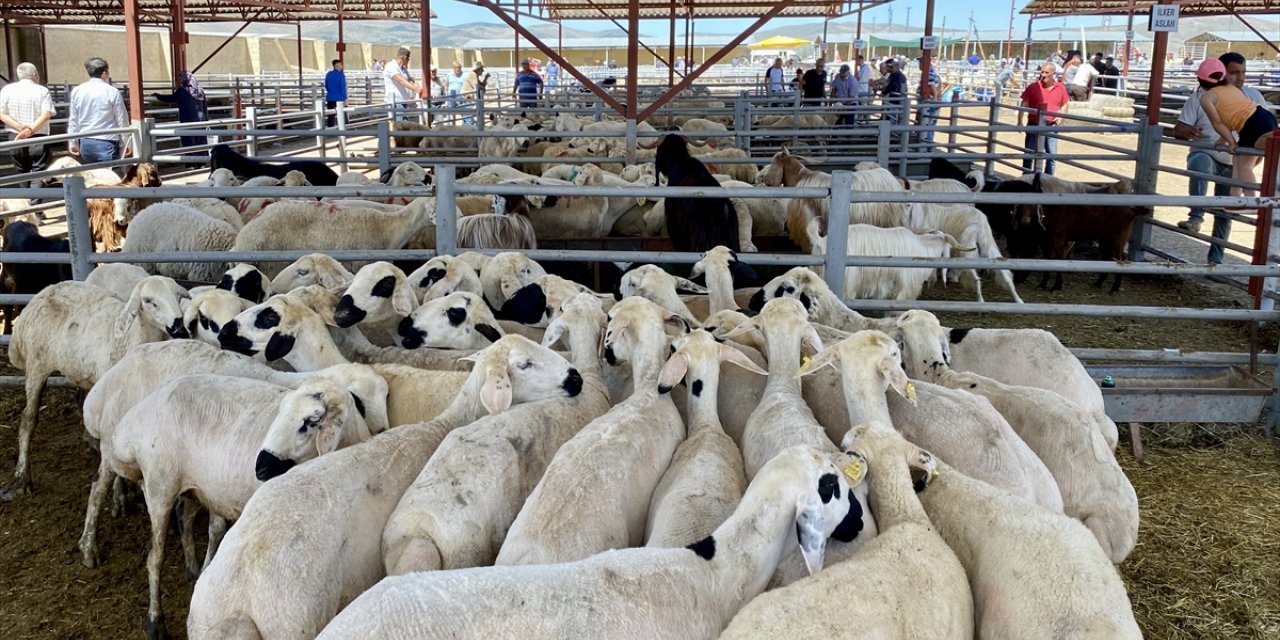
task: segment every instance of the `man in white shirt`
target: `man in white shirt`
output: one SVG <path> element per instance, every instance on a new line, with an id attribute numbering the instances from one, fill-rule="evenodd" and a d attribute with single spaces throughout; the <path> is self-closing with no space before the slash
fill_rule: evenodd
<path id="1" fill-rule="evenodd" d="M 1090 99 L 1095 81 L 1102 75 L 1091 63 L 1081 63 L 1074 66 L 1075 72 L 1068 87 L 1068 90 L 1073 101 L 1082 102 L 1086 102 Z"/>
<path id="2" fill-rule="evenodd" d="M 79 155 L 85 163 L 108 162 L 122 157 L 128 150 L 128 144 L 122 144 L 120 134 L 103 134 L 98 132 L 107 129 L 129 127 L 129 116 L 120 92 L 110 84 L 110 72 L 108 62 L 98 56 L 85 60 L 85 69 L 90 79 L 71 90 L 68 129 L 68 134 L 85 134 L 79 139 L 70 141 L 69 148 L 71 155 Z"/>
<path id="3" fill-rule="evenodd" d="M 1198 89 L 1188 97 L 1171 133 L 1178 139 L 1194 141 L 1204 146 L 1191 149 L 1186 160 L 1188 170 L 1200 174 L 1206 174 L 1229 179 L 1232 175 L 1232 156 L 1223 149 L 1213 148 L 1219 136 L 1214 130 L 1201 105 L 1200 97 L 1203 93 L 1203 89 Z M 1266 101 L 1257 89 L 1243 85 L 1246 68 L 1246 60 L 1240 53 L 1228 52 L 1218 57 L 1226 65 L 1228 80 L 1258 105 L 1265 105 Z M 1204 222 L 1204 209 L 1191 207 L 1188 219 L 1177 223 L 1178 227 L 1198 234 Z M 1215 239 L 1226 241 L 1230 231 L 1231 219 L 1216 215 L 1212 234 Z M 1189 196 L 1204 196 L 1207 191 L 1207 178 L 1189 177 Z M 1223 247 L 1217 244 L 1211 244 L 1207 258 L 1210 263 L 1221 264 L 1223 255 Z M 1215 182 L 1214 196 L 1229 196 L 1229 185 Z"/>
<path id="4" fill-rule="evenodd" d="M 406 110 L 418 99 L 421 89 L 414 81 L 408 70 L 411 52 L 408 48 L 400 47 L 395 59 L 387 62 L 384 67 L 382 73 L 384 83 L 385 101 L 392 106 L 395 112 L 394 119 L 400 121 L 409 120 Z"/>
<path id="5" fill-rule="evenodd" d="M 765 81 L 767 93 L 776 97 L 782 96 L 784 89 L 785 72 L 781 58 L 775 58 L 774 64 L 765 70 Z M 771 106 L 780 106 L 777 102 Z"/>
<path id="6" fill-rule="evenodd" d="M 855 76 L 857 84 L 857 90 L 860 96 L 871 94 L 871 83 L 875 78 L 875 73 L 872 65 L 866 62 L 862 53 L 856 56 L 856 71 Z"/>
<path id="7" fill-rule="evenodd" d="M 11 140 L 25 140 L 47 136 L 50 132 L 49 121 L 55 113 L 49 90 L 38 84 L 39 77 L 35 66 L 28 62 L 22 62 L 15 69 L 17 81 L 0 88 L 0 117 Z M 13 151 L 13 159 L 20 172 L 27 174 L 46 170 L 52 161 L 52 150 L 49 145 L 37 144 L 30 146 L 18 148 Z M 43 180 L 38 179 L 28 182 L 29 187 L 42 187 Z"/>

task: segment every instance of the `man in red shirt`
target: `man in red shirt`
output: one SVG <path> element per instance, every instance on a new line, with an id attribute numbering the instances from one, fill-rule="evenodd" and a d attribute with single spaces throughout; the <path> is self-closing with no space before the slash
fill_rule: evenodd
<path id="1" fill-rule="evenodd" d="M 1051 63 L 1045 63 L 1040 67 L 1039 82 L 1029 84 L 1021 96 L 1022 106 L 1048 112 L 1061 112 L 1070 99 L 1064 86 L 1055 79 L 1055 66 Z M 1043 152 L 1046 158 L 1044 172 L 1053 175 L 1056 166 L 1055 157 L 1057 148 L 1057 137 L 1050 135 L 1026 132 L 1024 145 L 1028 154 Z M 1058 120 L 1055 116 L 1046 114 L 1042 124 L 1039 120 L 1039 114 L 1035 112 L 1027 113 L 1027 124 L 1031 126 L 1043 125 L 1054 126 L 1058 124 Z M 1033 158 L 1029 156 L 1023 159 L 1023 170 L 1029 173 L 1033 167 Z M 1022 127 L 1024 112 L 1019 111 L 1018 125 Z"/>

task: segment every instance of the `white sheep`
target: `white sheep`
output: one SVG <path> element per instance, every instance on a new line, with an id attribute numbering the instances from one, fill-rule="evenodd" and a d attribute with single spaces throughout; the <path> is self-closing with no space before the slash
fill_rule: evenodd
<path id="1" fill-rule="evenodd" d="M 654 491 L 650 502 L 645 540 L 648 547 L 679 547 L 701 540 L 732 515 L 746 486 L 741 454 L 736 444 L 724 431 L 717 414 L 721 363 L 729 363 L 763 376 L 769 375 L 735 348 L 717 343 L 708 331 L 697 330 L 673 343 L 677 349 L 664 366 L 659 377 L 659 392 L 669 391 L 683 379 L 688 389 L 688 438 L 678 446 L 669 466 Z"/>
<path id="2" fill-rule="evenodd" d="M 218 281 L 216 288 L 230 291 L 250 302 L 259 303 L 265 300 L 270 292 L 270 283 L 266 276 L 258 269 L 252 265 L 241 263 L 229 268 Z"/>
<path id="3" fill-rule="evenodd" d="M 31 492 L 31 478 L 28 455 L 31 436 L 36 428 L 40 401 L 49 377 L 57 370 L 80 389 L 88 389 L 133 346 L 170 337 L 183 338 L 189 337 L 182 323 L 181 301 L 188 293 L 172 280 L 162 276 L 148 276 L 136 285 L 127 301 L 121 301 L 106 289 L 76 281 L 58 283 L 36 294 L 16 321 L 8 354 L 13 366 L 24 371 L 26 400 L 18 434 L 18 461 L 15 473 L 15 489 L 20 494 Z"/>
<path id="4" fill-rule="evenodd" d="M 230 249 L 236 241 L 238 231 L 232 226 L 185 205 L 170 203 L 159 203 L 148 207 L 138 214 L 129 226 L 129 233 L 125 240 L 123 251 L 127 253 L 142 253 L 204 251 L 224 251 Z M 160 263 L 144 263 L 148 272 L 181 280 L 204 282 L 214 282 L 228 266 L 222 262 L 193 262 L 179 263 L 164 262 Z"/>
<path id="5" fill-rule="evenodd" d="M 893 426 L 909 441 L 927 449 L 971 476 L 1052 511 L 1062 513 L 1062 497 L 1048 468 L 1013 431 L 1006 420 L 982 397 L 925 382 L 912 382 L 901 367 L 902 352 L 890 336 L 878 331 L 862 331 L 825 350 L 813 359 L 805 373 L 830 365 L 841 371 L 849 425 L 876 422 Z M 832 419 L 825 423 L 827 433 L 833 440 L 839 437 L 844 425 Z M 896 393 L 885 397 L 891 387 Z"/>
<path id="6" fill-rule="evenodd" d="M 806 321 L 803 307 L 793 299 L 771 300 L 758 315 L 725 334 L 726 338 L 753 330 L 762 332 L 766 343 L 769 368 L 764 391 L 748 398 L 739 397 L 738 402 L 746 404 L 758 400 L 738 440 L 743 456 L 745 473 L 749 480 L 753 479 L 768 462 L 782 451 L 795 444 L 802 444 L 833 455 L 840 453 L 801 396 L 800 379 L 802 345 L 815 352 L 821 351 L 822 343 L 812 326 Z M 877 534 L 877 524 L 867 505 L 867 487 L 859 486 L 854 494 L 855 511 L 834 537 L 840 542 L 831 552 L 836 559 L 847 558 Z M 804 577 L 804 568 L 800 558 L 793 555 L 780 568 L 770 585 L 784 586 Z"/>
<path id="7" fill-rule="evenodd" d="M 230 169 L 222 168 L 211 171 L 210 176 L 199 184 L 199 186 L 214 187 L 219 187 L 240 186 L 241 182 Z"/>
<path id="8" fill-rule="evenodd" d="M 1054 392 L 1030 387 L 1008 385 L 978 374 L 953 370 L 949 367 L 943 330 L 936 317 L 926 311 L 912 310 L 897 318 L 902 335 L 902 347 L 908 373 L 954 389 L 960 389 L 985 397 L 1006 419 L 1014 430 L 1042 460 L 1053 474 L 1062 495 L 1065 514 L 1081 521 L 1091 530 L 1112 561 L 1118 564 L 1131 552 L 1136 543 L 1139 523 L 1138 500 L 1133 487 L 1106 443 L 1100 427 L 1089 412 Z"/>
<path id="9" fill-rule="evenodd" d="M 428 423 L 400 426 L 361 444 L 319 458 L 265 484 L 246 505 L 239 521 L 228 533 L 214 559 L 194 588 L 188 620 L 188 636 L 194 639 L 226 636 L 233 633 L 282 640 L 314 638 L 336 613 L 384 576 L 380 534 L 402 495 L 446 435 L 453 429 L 474 422 L 487 414 L 520 409 L 512 404 L 564 396 L 571 365 L 557 354 L 518 336 L 507 336 L 474 356 L 475 365 L 462 390 L 447 410 Z"/>
<path id="10" fill-rule="evenodd" d="M 581 638 L 604 637 L 631 640 L 662 638 L 715 638 L 743 604 L 761 592 L 783 556 L 798 545 L 813 573 L 822 568 L 825 540 L 849 512 L 848 483 L 827 455 L 797 446 L 777 457 L 748 489 L 735 513 L 709 536 L 683 549 L 624 549 L 605 552 L 581 561 L 547 566 L 488 567 L 442 572 L 426 572 L 387 578 L 352 603 L 319 636 L 326 640 L 373 637 L 414 638 L 503 637 L 518 628 L 523 635 L 540 638 Z"/>
<path id="11" fill-rule="evenodd" d="M 505 318 L 528 327 L 545 328 L 559 313 L 561 306 L 570 299 L 581 293 L 596 295 L 590 288 L 580 284 L 552 274 L 547 274 L 517 288 L 512 288 L 521 283 L 519 279 L 508 278 L 503 281 L 503 295 L 507 298 L 500 311 Z M 608 300 L 605 306 L 611 306 L 613 300 Z"/>
<path id="12" fill-rule="evenodd" d="M 554 342 L 563 328 L 568 327 L 577 380 L 580 392 L 568 398 L 554 398 L 524 405 L 519 411 L 461 427 L 448 435 L 402 497 L 383 533 L 384 560 L 388 576 L 427 570 L 452 569 L 492 564 L 512 522 L 561 445 L 586 425 L 610 409 L 597 352 L 605 316 L 597 299 L 584 293 L 570 301 L 548 341 Z"/>
<path id="13" fill-rule="evenodd" d="M 854 457 L 842 470 L 846 475 L 865 474 L 880 533 L 856 555 L 786 587 L 761 594 L 743 608 L 720 637 L 727 640 L 741 638 L 807 638 L 856 636 L 860 637 L 935 640 L 967 639 L 974 636 L 973 599 L 963 567 L 932 525 L 914 491 L 927 491 L 938 464 L 930 454 L 907 442 L 887 426 L 873 423 L 857 427 L 849 436 L 853 451 L 864 456 L 866 464 Z M 822 615 L 831 610 L 840 610 L 841 616 Z M 919 598 L 921 591 L 929 594 L 927 601 Z"/>
<path id="14" fill-rule="evenodd" d="M 482 349 L 505 334 L 480 295 L 464 292 L 456 292 L 426 302 L 412 311 L 398 324 L 397 331 L 400 344 L 406 349 L 430 348 L 468 350 Z"/>
<path id="15" fill-rule="evenodd" d="M 951 236 L 938 231 L 919 233 L 907 228 L 884 228 L 863 224 L 853 224 L 848 227 L 847 256 L 904 257 L 950 257 L 951 250 L 961 248 Z M 846 268 L 845 298 L 914 300 L 919 298 L 923 285 L 933 278 L 935 269 L 929 268 L 851 266 Z M 807 223 L 812 255 L 825 255 L 827 251 L 827 239 L 819 234 L 820 220 L 812 219 Z"/>
<path id="16" fill-rule="evenodd" d="M 695 278 L 701 275 L 705 276 L 707 294 L 706 305 L 701 304 L 701 300 L 690 301 L 685 304 L 695 316 L 704 319 L 719 311 L 740 309 L 742 303 L 749 299 L 755 292 L 747 290 L 740 296 L 734 288 L 734 274 L 744 277 L 755 278 L 755 273 L 751 268 L 738 260 L 736 253 L 724 246 L 717 246 L 705 252 L 700 260 L 693 265 L 690 272 L 690 277 Z"/>
<path id="17" fill-rule="evenodd" d="M 137 283 L 150 275 L 142 267 L 129 263 L 104 263 L 96 266 L 89 274 L 83 282 L 106 289 L 119 299 L 123 301 L 128 299 Z"/>
<path id="18" fill-rule="evenodd" d="M 342 175 L 353 175 L 346 184 L 359 185 L 381 186 L 394 187 L 423 186 L 429 182 L 429 176 L 425 169 L 413 162 L 404 162 L 397 165 L 390 175 L 385 177 L 384 183 L 374 183 L 362 173 L 348 172 Z M 335 198 L 325 198 L 324 201 L 331 202 L 353 204 L 362 204 L 366 202 L 370 202 L 388 205 L 403 206 L 411 202 L 412 198 L 405 196 L 387 196 L 363 195 L 362 196 Z"/>
<path id="19" fill-rule="evenodd" d="M 229 291 L 215 288 L 194 295 L 184 309 L 184 325 L 192 338 L 218 347 L 218 333 L 223 325 L 233 319 L 240 313 L 254 304 Z"/>
<path id="20" fill-rule="evenodd" d="M 603 550 L 643 545 L 649 502 L 679 443 L 685 438 L 686 428 L 668 394 L 659 394 L 658 378 L 669 349 L 668 327 L 682 333 L 688 329 L 685 320 L 645 299 L 630 297 L 611 307 L 603 344 L 606 361 L 615 365 L 625 360 L 632 364 L 633 394 L 582 429 L 560 449 L 514 521 L 497 557 L 496 564 L 543 564 L 581 559 Z"/>
<path id="21" fill-rule="evenodd" d="M 167 635 L 160 597 L 160 577 L 170 513 L 179 496 L 190 490 L 211 513 L 228 520 L 235 520 L 254 491 L 262 484 L 254 475 L 255 461 L 262 470 L 258 452 L 264 441 L 301 440 L 289 451 L 305 460 L 368 439 L 371 435 L 346 388 L 326 379 L 307 381 L 294 391 L 258 380 L 202 374 L 179 377 L 149 395 L 122 417 L 111 438 L 100 441 L 104 469 L 142 485 L 152 529 L 147 564 L 150 598 L 146 624 L 148 636 L 163 637 Z"/>
<path id="22" fill-rule="evenodd" d="M 919 497 L 928 516 L 969 576 L 977 631 L 985 638 L 1142 638 L 1123 581 L 1089 530 L 1076 520 L 1012 497 L 1006 492 L 969 477 L 940 460 L 937 476 Z"/>
<path id="23" fill-rule="evenodd" d="M 618 285 L 618 294 L 623 297 L 636 296 L 644 298 L 671 312 L 678 314 L 692 327 L 696 327 L 700 324 L 698 319 L 676 292 L 680 289 L 697 294 L 706 294 L 709 290 L 684 278 L 671 275 L 656 265 L 642 265 L 623 274 Z"/>
<path id="24" fill-rule="evenodd" d="M 189 207 L 212 218 L 229 224 L 237 231 L 243 227 L 244 222 L 236 208 L 225 201 L 215 198 L 174 198 L 168 202 Z"/>
<path id="25" fill-rule="evenodd" d="M 494 256 L 485 263 L 479 271 L 479 275 L 485 300 L 494 310 L 501 310 L 506 302 L 510 294 L 546 275 L 544 268 L 521 252 L 504 252 Z"/>
<path id="26" fill-rule="evenodd" d="M 233 251 L 255 251 L 301 249 L 400 249 L 421 229 L 431 224 L 435 210 L 435 199 L 431 197 L 417 198 L 394 214 L 368 207 L 347 206 L 309 201 L 286 201 L 270 205 L 244 227 L 236 237 Z M 275 263 L 263 263 L 256 265 L 272 278 L 281 270 Z"/>
<path id="27" fill-rule="evenodd" d="M 424 302 L 455 292 L 465 292 L 483 295 L 483 288 L 481 284 L 478 271 L 464 260 L 456 256 L 444 255 L 432 258 L 408 276 L 409 283 L 414 289 L 419 301 Z"/>
<path id="28" fill-rule="evenodd" d="M 302 200 L 302 198 L 252 197 L 239 198 L 233 203 L 242 219 L 246 224 L 255 218 L 268 206 L 274 203 L 289 200 Z M 261 176 L 248 179 L 242 183 L 241 187 L 252 187 L 275 186 L 294 187 L 311 186 L 310 182 L 301 171 L 292 170 L 287 173 L 283 179 L 279 179 L 268 176 Z"/>
<path id="29" fill-rule="evenodd" d="M 336 293 L 343 291 L 354 278 L 353 274 L 340 263 L 327 255 L 320 253 L 314 253 L 302 257 L 279 271 L 271 281 L 270 290 L 275 293 L 284 294 L 298 288 L 314 284 L 318 284 L 330 291 Z"/>
<path id="30" fill-rule="evenodd" d="M 353 170 L 349 170 L 339 175 L 335 183 L 338 186 L 365 186 L 373 184 L 374 180 L 361 171 Z"/>
<path id="31" fill-rule="evenodd" d="M 375 345 L 386 346 L 396 344 L 395 338 L 400 322 L 418 306 L 418 299 L 413 287 L 409 283 L 403 271 L 389 262 L 379 261 L 364 266 L 357 272 L 339 300 L 334 310 L 334 319 L 337 326 L 343 328 L 359 326 Z"/>
<path id="32" fill-rule="evenodd" d="M 996 242 L 985 214 L 971 205 L 952 205 L 930 204 L 919 208 L 924 213 L 921 221 L 912 220 L 912 228 L 918 231 L 939 230 L 954 238 L 960 246 L 973 249 L 970 251 L 958 251 L 956 257 L 972 256 L 990 259 L 1000 259 L 1002 255 Z M 994 276 L 1010 293 L 1016 303 L 1023 302 L 1015 288 L 1011 274 L 1008 269 L 994 269 Z M 979 302 L 983 302 L 981 282 L 974 269 L 962 269 L 961 273 L 969 276 Z M 964 186 L 953 180 L 945 180 L 949 182 Z"/>

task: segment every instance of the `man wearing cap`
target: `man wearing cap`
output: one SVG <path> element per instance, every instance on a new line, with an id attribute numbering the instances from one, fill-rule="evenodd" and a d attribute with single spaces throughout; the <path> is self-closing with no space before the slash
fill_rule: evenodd
<path id="1" fill-rule="evenodd" d="M 1061 112 L 1070 99 L 1063 86 L 1055 79 L 1056 69 L 1053 63 L 1047 62 L 1040 66 L 1039 81 L 1031 84 L 1024 90 L 1021 97 L 1023 106 L 1037 110 L 1030 113 L 1018 112 L 1018 125 L 1022 127 L 1025 114 L 1027 126 L 1055 126 L 1059 123 L 1056 116 L 1046 114 L 1042 123 L 1038 112 Z M 1037 133 L 1028 131 L 1025 135 L 1024 145 L 1027 154 L 1044 153 L 1046 158 L 1043 172 L 1053 176 L 1056 165 L 1057 138 L 1052 135 Z M 1033 167 L 1033 157 L 1029 155 L 1023 159 L 1023 171 L 1030 172 Z"/>
<path id="2" fill-rule="evenodd" d="M 835 124 L 837 127 L 854 125 L 855 121 L 854 115 L 851 110 L 856 101 L 858 89 L 858 83 L 856 79 L 850 72 L 850 65 L 842 64 L 839 68 L 838 73 L 830 80 L 830 96 L 832 100 L 841 110 Z"/>
<path id="3" fill-rule="evenodd" d="M 898 61 L 894 58 L 887 58 L 884 62 L 884 76 L 882 77 L 883 87 L 881 91 L 884 105 L 887 111 L 887 119 L 897 124 L 902 102 L 906 95 L 907 87 L 907 80 L 905 74 L 900 70 Z"/>
<path id="4" fill-rule="evenodd" d="M 400 47 L 395 59 L 387 62 L 382 70 L 386 102 L 392 105 L 395 114 L 394 118 L 401 121 L 409 119 L 406 111 L 417 98 L 421 89 L 413 79 L 408 69 L 411 52 L 408 48 Z"/>
<path id="5" fill-rule="evenodd" d="M 543 80 L 536 72 L 532 71 L 529 59 L 521 60 L 521 69 L 514 80 L 513 91 L 518 98 L 519 108 L 532 108 L 537 106 L 537 99 L 543 88 Z"/>
<path id="6" fill-rule="evenodd" d="M 1200 174 L 1205 174 L 1228 179 L 1232 176 L 1232 157 L 1226 150 L 1213 148 L 1218 136 L 1202 106 L 1200 98 L 1205 91 L 1198 87 L 1185 102 L 1172 131 L 1174 138 L 1198 142 L 1201 146 L 1190 148 L 1186 161 L 1187 170 Z M 1257 89 L 1244 86 L 1246 59 L 1239 53 L 1227 52 L 1217 58 L 1225 65 L 1228 80 L 1257 105 L 1266 105 L 1265 99 Z M 1204 219 L 1204 209 L 1192 207 L 1187 220 L 1178 222 L 1177 227 L 1196 233 L 1200 232 Z M 1219 240 L 1226 240 L 1230 233 L 1231 219 L 1216 215 L 1212 235 Z M 1205 196 L 1207 191 L 1207 178 L 1193 176 L 1189 178 L 1189 196 Z M 1215 243 L 1210 245 L 1207 261 L 1211 263 L 1221 264 L 1223 256 L 1223 248 Z M 1214 196 L 1229 196 L 1230 185 L 1215 182 Z"/>
<path id="7" fill-rule="evenodd" d="M 482 100 L 482 95 L 485 89 L 490 76 L 486 70 L 482 61 L 477 61 L 474 66 L 472 71 L 467 74 L 463 82 L 462 93 L 465 95 L 475 95 L 477 100 Z"/>

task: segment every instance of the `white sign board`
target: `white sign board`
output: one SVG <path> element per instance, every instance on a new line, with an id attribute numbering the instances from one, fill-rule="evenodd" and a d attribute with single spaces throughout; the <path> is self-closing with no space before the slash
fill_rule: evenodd
<path id="1" fill-rule="evenodd" d="M 862 50 L 867 48 L 867 43 L 865 39 L 857 39 L 853 42 L 855 50 Z"/>
<path id="2" fill-rule="evenodd" d="M 1135 32 L 1131 30 L 1127 30 L 1129 31 L 1125 31 L 1125 39 L 1128 41 L 1133 41 L 1135 38 Z"/>
<path id="3" fill-rule="evenodd" d="M 1149 24 L 1149 30 L 1155 32 L 1178 32 L 1179 5 L 1153 5 L 1151 9 Z"/>
<path id="4" fill-rule="evenodd" d="M 937 48 L 939 43 L 939 36 L 923 36 L 920 41 L 920 48 L 923 50 L 932 50 Z"/>
<path id="5" fill-rule="evenodd" d="M 1026 38 L 1024 41 L 1024 46 L 1029 47 L 1033 45 L 1033 39 L 1031 38 Z"/>

